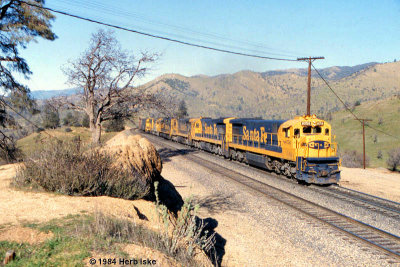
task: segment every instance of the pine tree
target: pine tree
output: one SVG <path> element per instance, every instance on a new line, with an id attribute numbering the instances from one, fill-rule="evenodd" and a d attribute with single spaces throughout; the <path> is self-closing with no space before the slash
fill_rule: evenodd
<path id="1" fill-rule="evenodd" d="M 180 105 L 179 103 L 178 111 L 176 113 L 176 117 L 180 118 L 179 119 L 187 117 L 188 115 L 186 104 L 184 100 L 181 100 Z"/>
<path id="2" fill-rule="evenodd" d="M 58 111 L 54 107 L 49 104 L 46 104 L 43 109 L 43 119 L 42 124 L 43 128 L 48 129 L 46 128 L 54 129 L 60 126 L 60 119 Z"/>
<path id="3" fill-rule="evenodd" d="M 13 147 L 15 147 L 15 141 L 12 136 L 8 133 L 6 128 L 10 128 L 15 127 L 15 120 L 8 112 L 6 103 L 19 111 L 25 111 L 35 112 L 35 104 L 30 95 L 30 91 L 28 87 L 23 85 L 15 78 L 14 74 L 17 73 L 26 78 L 31 74 L 31 72 L 26 61 L 19 55 L 19 48 L 25 48 L 27 44 L 39 37 L 49 40 L 54 40 L 57 36 L 50 30 L 51 22 L 55 17 L 48 11 L 39 7 L 44 5 L 45 0 L 26 0 L 23 2 L 16 0 L 2 0 L 0 10 L 0 89 L 7 96 L 7 99 L 0 98 L 0 156 L 8 161 L 12 161 L 16 159 Z"/>

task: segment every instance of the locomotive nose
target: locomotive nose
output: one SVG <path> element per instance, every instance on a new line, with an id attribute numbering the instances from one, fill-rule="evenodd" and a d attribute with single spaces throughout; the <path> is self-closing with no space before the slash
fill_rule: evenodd
<path id="1" fill-rule="evenodd" d="M 313 140 L 315 141 L 309 141 L 308 143 L 308 147 L 316 149 L 325 149 L 330 147 L 330 143 L 326 141 L 317 141 Z"/>

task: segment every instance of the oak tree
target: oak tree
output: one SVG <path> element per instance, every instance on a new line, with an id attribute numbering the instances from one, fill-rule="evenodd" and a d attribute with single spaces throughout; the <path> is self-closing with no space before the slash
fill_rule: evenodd
<path id="1" fill-rule="evenodd" d="M 63 70 L 67 77 L 70 84 L 82 88 L 79 101 L 72 101 L 67 98 L 60 99 L 61 103 L 72 109 L 83 111 L 89 116 L 89 124 L 92 135 L 92 143 L 96 144 L 100 142 L 102 122 L 110 120 L 123 119 L 131 116 L 147 106 L 161 105 L 160 100 L 152 93 L 147 90 L 143 87 L 133 87 L 134 78 L 139 78 L 144 76 L 148 70 L 148 64 L 154 62 L 158 55 L 142 52 L 137 56 L 127 51 L 123 50 L 114 35 L 113 31 L 106 31 L 101 29 L 93 34 L 90 41 L 89 48 L 77 59 L 69 63 L 67 67 Z"/>

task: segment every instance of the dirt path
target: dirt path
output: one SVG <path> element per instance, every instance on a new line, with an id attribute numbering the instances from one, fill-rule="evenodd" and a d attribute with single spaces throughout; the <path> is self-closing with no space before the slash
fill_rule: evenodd
<path id="1" fill-rule="evenodd" d="M 349 188 L 392 200 L 400 203 L 400 173 L 392 172 L 388 170 L 384 169 L 372 169 L 348 168 L 342 167 L 341 178 L 340 185 Z"/>

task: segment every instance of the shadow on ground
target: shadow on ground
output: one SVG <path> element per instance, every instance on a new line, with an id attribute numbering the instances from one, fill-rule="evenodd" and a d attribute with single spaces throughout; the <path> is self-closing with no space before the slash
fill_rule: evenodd
<path id="1" fill-rule="evenodd" d="M 176 149 L 164 148 L 162 148 L 157 150 L 164 163 L 170 161 L 170 158 L 177 156 L 185 155 L 195 153 L 197 153 L 197 151 L 193 149 Z"/>
<path id="2" fill-rule="evenodd" d="M 205 208 L 210 214 L 214 214 L 218 212 L 227 211 L 225 210 L 241 211 L 241 208 L 237 206 L 237 205 L 233 200 L 233 195 L 215 194 L 203 197 L 199 197 L 195 196 L 193 198 L 193 203 L 198 205 L 202 208 Z"/>

